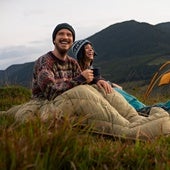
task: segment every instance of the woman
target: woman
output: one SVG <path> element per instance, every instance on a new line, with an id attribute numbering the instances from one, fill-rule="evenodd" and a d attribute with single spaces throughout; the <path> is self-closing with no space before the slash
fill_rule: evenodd
<path id="1" fill-rule="evenodd" d="M 92 69 L 93 67 L 93 65 L 94 57 L 98 55 L 97 54 L 92 44 L 89 40 L 85 39 L 84 40 L 80 40 L 75 42 L 72 47 L 72 52 L 74 56 L 77 60 L 82 70 L 82 71 L 86 69 Z M 121 86 L 117 85 L 118 84 L 108 82 L 111 86 L 125 98 L 128 102 L 130 104 L 139 112 L 142 114 L 146 113 L 148 114 L 150 110 L 151 107 L 150 106 L 146 106 L 144 103 L 140 102 L 137 98 L 132 95 L 129 94 L 123 90 Z M 158 106 L 163 108 L 168 111 L 170 111 L 170 101 L 169 101 L 165 103 L 159 103 L 153 106 Z"/>

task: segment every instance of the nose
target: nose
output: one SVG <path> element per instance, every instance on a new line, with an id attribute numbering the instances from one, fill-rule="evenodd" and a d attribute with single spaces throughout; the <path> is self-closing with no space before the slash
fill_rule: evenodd
<path id="1" fill-rule="evenodd" d="M 63 34 L 63 38 L 68 38 L 68 35 L 67 34 Z"/>

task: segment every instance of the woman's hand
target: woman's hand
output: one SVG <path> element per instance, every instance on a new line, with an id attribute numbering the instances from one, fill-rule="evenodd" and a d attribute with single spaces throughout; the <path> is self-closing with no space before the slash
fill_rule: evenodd
<path id="1" fill-rule="evenodd" d="M 107 92 L 105 93 L 111 93 L 113 90 L 110 84 L 104 80 L 100 80 L 97 82 L 97 86 L 100 88 L 105 88 L 103 89 Z"/>
<path id="2" fill-rule="evenodd" d="M 87 69 L 83 71 L 82 70 L 81 74 L 84 78 L 85 77 L 87 83 L 91 83 L 89 82 L 93 81 L 94 77 L 93 72 L 91 69 Z"/>

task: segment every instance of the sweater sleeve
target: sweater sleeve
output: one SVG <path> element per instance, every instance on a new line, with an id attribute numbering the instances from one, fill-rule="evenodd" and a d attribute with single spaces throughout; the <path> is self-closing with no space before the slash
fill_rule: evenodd
<path id="1" fill-rule="evenodd" d="M 96 84 L 99 80 L 106 80 L 101 76 L 99 77 L 95 77 L 92 82 L 92 84 Z"/>
<path id="2" fill-rule="evenodd" d="M 86 80 L 81 74 L 81 70 L 78 64 L 77 63 L 73 63 L 70 71 L 66 70 L 65 71 L 57 69 L 55 70 L 49 65 L 47 64 L 41 67 L 41 69 L 39 69 L 38 78 L 38 84 L 40 88 L 43 93 L 43 96 L 49 100 L 53 99 L 57 96 L 70 89 L 78 85 L 83 84 L 87 81 Z"/>

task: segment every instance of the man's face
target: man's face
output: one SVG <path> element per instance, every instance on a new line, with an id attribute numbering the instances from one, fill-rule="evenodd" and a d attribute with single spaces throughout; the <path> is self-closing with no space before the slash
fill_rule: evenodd
<path id="1" fill-rule="evenodd" d="M 61 53 L 67 53 L 71 46 L 72 46 L 73 42 L 73 37 L 72 32 L 67 29 L 62 29 L 58 31 L 55 38 L 54 43 L 57 50 Z"/>

